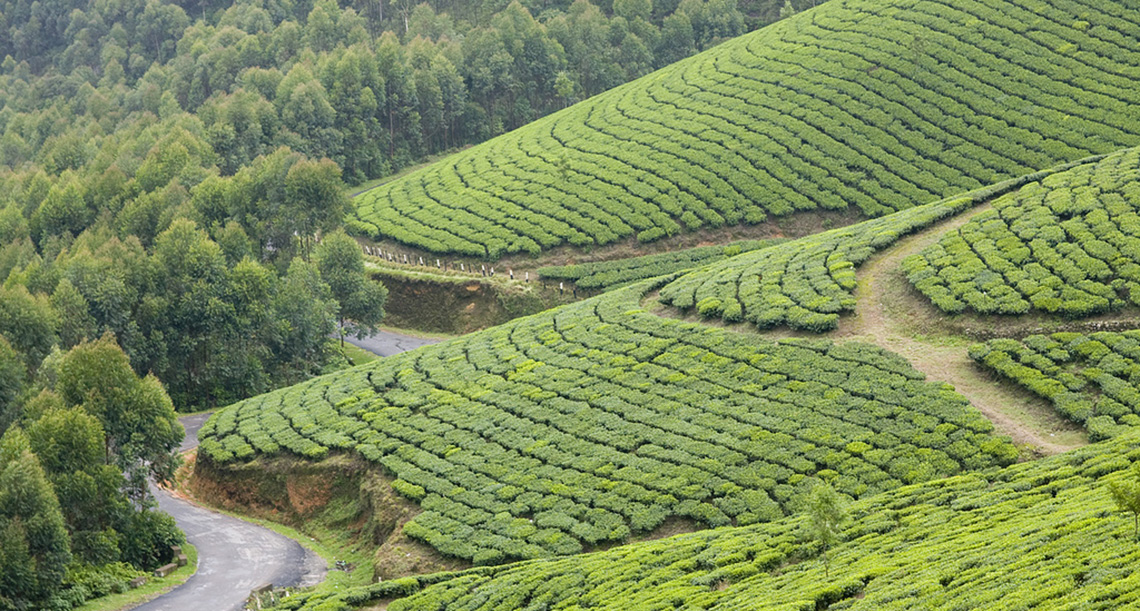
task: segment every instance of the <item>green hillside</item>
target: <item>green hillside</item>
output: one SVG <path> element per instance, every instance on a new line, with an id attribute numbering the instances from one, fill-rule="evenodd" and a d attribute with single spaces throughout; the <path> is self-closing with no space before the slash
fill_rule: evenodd
<path id="1" fill-rule="evenodd" d="M 1070 176 L 1067 165 L 1027 175 L 968 193 L 842 228 L 821 233 L 742 255 L 693 271 L 667 284 L 660 291 L 661 302 L 683 309 L 694 309 L 705 318 L 719 318 L 731 323 L 746 321 L 763 328 L 785 325 L 795 329 L 823 332 L 837 328 L 840 314 L 855 310 L 856 269 L 872 255 L 890 246 L 902 237 L 928 228 L 936 223 L 1024 186 L 1062 171 L 1056 184 L 1063 184 Z M 1097 172 L 1096 157 L 1073 163 Z M 1105 161 L 1106 167 L 1116 167 L 1116 161 Z"/>
<path id="2" fill-rule="evenodd" d="M 610 243 L 633 235 L 646 242 L 690 228 L 750 222 L 802 210 L 854 207 L 872 217 L 1072 160 L 1140 144 L 1140 92 L 1133 86 L 1140 69 L 1140 54 L 1132 43 L 1140 34 L 1140 13 L 1122 3 L 1056 0 L 990 3 L 919 0 L 851 0 L 832 2 L 724 44 L 379 187 L 357 198 L 356 230 L 435 252 L 494 257 L 516 252 L 538 252 L 564 243 L 579 246 Z"/>
<path id="3" fill-rule="evenodd" d="M 392 487 L 425 509 L 403 531 L 448 555 L 484 564 L 573 553 L 654 530 L 670 516 L 684 516 L 704 526 L 743 525 L 782 518 L 816 477 L 833 478 L 837 489 L 856 498 L 911 483 L 1011 462 L 1018 452 L 1007 438 L 992 435 L 993 425 L 948 386 L 927 382 L 901 358 L 866 344 L 792 340 L 773 342 L 661 318 L 642 311 L 637 302 L 652 285 L 642 284 L 241 402 L 217 414 L 202 428 L 200 455 L 217 464 L 286 452 L 314 459 L 333 451 L 356 452 L 397 478 Z"/>
<path id="4" fill-rule="evenodd" d="M 639 281 L 705 266 L 745 252 L 760 250 L 781 243 L 783 239 L 776 238 L 767 240 L 751 240 L 734 242 L 724 245 L 704 246 L 663 253 L 613 260 L 543 267 L 536 270 L 543 279 L 572 281 L 578 288 L 606 291 Z"/>
<path id="5" fill-rule="evenodd" d="M 1085 425 L 1094 439 L 1113 436 L 1140 424 L 1140 391 L 1136 388 L 1140 377 L 1140 329 L 1122 332 L 1099 332 L 1088 335 L 1077 333 L 1057 333 L 1050 336 L 1034 335 L 1021 340 L 1001 339 L 973 346 L 969 354 L 978 362 L 1051 402 L 1059 412 L 1069 419 Z"/>
<path id="6" fill-rule="evenodd" d="M 988 475 L 970 474 L 894 490 L 851 505 L 841 544 L 829 551 L 830 569 L 820 561 L 820 547 L 808 534 L 803 516 L 747 527 L 719 529 L 620 547 L 606 552 L 530 562 L 464 573 L 387 581 L 347 593 L 300 596 L 283 606 L 289 609 L 343 611 L 370 600 L 405 596 L 387 604 L 389 611 L 561 609 L 703 609 L 720 611 L 911 610 L 975 610 L 1048 609 L 1054 611 L 1111 611 L 1140 608 L 1140 545 L 1132 541 L 1133 518 L 1117 512 L 1106 488 L 1107 482 L 1137 477 L 1128 464 L 1140 461 L 1140 435 L 1134 433 L 1055 457 L 1016 465 Z"/>
<path id="7" fill-rule="evenodd" d="M 947 314 L 969 310 L 982 314 L 1023 314 L 1033 310 L 1076 319 L 1140 303 L 1140 149 L 1133 149 L 1112 156 L 1097 164 L 1079 167 L 1050 177 L 994 202 L 993 209 L 983 212 L 962 227 L 944 235 L 939 242 L 903 262 L 911 282 Z"/>

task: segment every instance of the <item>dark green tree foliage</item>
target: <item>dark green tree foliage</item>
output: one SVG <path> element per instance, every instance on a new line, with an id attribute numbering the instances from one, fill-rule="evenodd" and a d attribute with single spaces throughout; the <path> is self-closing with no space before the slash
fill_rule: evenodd
<path id="1" fill-rule="evenodd" d="M 135 375 L 126 356 L 109 334 L 95 341 L 81 343 L 65 355 L 60 366 L 57 388 L 64 401 L 70 405 L 78 405 L 99 420 L 105 433 L 105 454 L 107 462 L 115 464 L 129 475 L 135 498 L 146 498 L 145 474 L 149 472 L 161 478 L 170 477 L 172 468 L 173 452 L 185 433 L 176 419 L 172 403 L 159 382 L 152 376 L 141 378 Z"/>
<path id="2" fill-rule="evenodd" d="M 33 295 L 22 285 L 18 284 L 10 288 L 0 286 L 0 332 L 17 351 L 23 355 L 26 367 L 32 372 L 57 340 L 56 330 L 59 322 L 56 312 L 51 306 L 48 298 L 43 295 Z"/>
<path id="3" fill-rule="evenodd" d="M 342 344 L 346 330 L 360 338 L 375 332 L 384 315 L 384 305 L 387 298 L 387 290 L 382 284 L 369 278 L 365 272 L 363 256 L 360 248 L 355 240 L 342 232 L 336 232 L 326 237 L 317 249 L 317 260 L 322 280 L 327 283 L 338 305 L 339 331 Z"/>
<path id="4" fill-rule="evenodd" d="M 303 252 L 307 258 L 313 238 L 318 234 L 331 232 L 342 224 L 345 212 L 351 208 L 351 202 L 344 192 L 339 166 L 327 159 L 319 161 L 300 160 L 290 167 L 285 180 L 285 200 L 280 212 L 282 225 L 291 228 L 301 239 Z"/>
<path id="5" fill-rule="evenodd" d="M 68 537 L 59 503 L 37 458 L 31 451 L 27 436 L 17 427 L 12 427 L 0 439 L 0 608 L 19 610 L 43 609 L 54 595 L 64 577 L 66 567 L 71 559 Z"/>
<path id="6" fill-rule="evenodd" d="M 2 335 L 0 335 L 0 435 L 18 418 L 20 408 L 19 399 L 24 390 L 26 381 L 26 368 L 20 355 Z"/>
<path id="7" fill-rule="evenodd" d="M 314 364 L 321 362 L 327 347 L 324 342 L 336 329 L 338 306 L 327 284 L 323 282 L 316 264 L 299 259 L 294 259 L 273 301 L 275 330 L 272 343 L 274 354 L 283 367 L 285 378 L 297 381 L 315 373 Z"/>
<path id="8" fill-rule="evenodd" d="M 211 403 L 214 358 L 225 348 L 226 332 L 235 327 L 237 313 L 229 295 L 228 270 L 225 257 L 220 248 L 190 221 L 179 220 L 157 239 L 153 258 L 161 281 L 164 285 L 160 291 L 166 306 L 162 316 L 153 320 L 154 331 L 161 334 L 166 350 L 166 367 L 157 370 L 167 379 L 172 392 L 180 396 L 204 390 L 207 404 Z"/>
<path id="9" fill-rule="evenodd" d="M 90 306 L 87 300 L 67 277 L 60 280 L 51 296 L 51 304 L 59 316 L 60 323 L 59 330 L 59 339 L 63 348 L 69 348 L 86 339 L 93 338 L 96 334 L 96 323 L 90 312 Z"/>
<path id="10" fill-rule="evenodd" d="M 59 499 L 70 536 L 73 553 L 84 562 L 100 565 L 120 560 L 121 533 L 133 510 L 123 490 L 126 482 L 121 471 L 105 461 L 105 434 L 99 420 L 80 407 L 50 410 L 34 421 L 27 430 L 31 447 L 42 463 Z"/>

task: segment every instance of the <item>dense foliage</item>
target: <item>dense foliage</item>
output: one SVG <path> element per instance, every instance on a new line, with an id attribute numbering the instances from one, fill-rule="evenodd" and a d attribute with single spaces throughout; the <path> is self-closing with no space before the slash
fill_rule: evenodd
<path id="1" fill-rule="evenodd" d="M 251 399 L 220 411 L 200 430 L 200 457 L 219 463 L 285 452 L 317 460 L 332 451 L 355 451 L 396 477 L 393 489 L 425 508 L 403 531 L 445 553 L 483 563 L 566 554 L 654 529 L 670 516 L 685 516 L 709 527 L 779 519 L 811 477 L 834 478 L 836 489 L 857 497 L 909 483 L 1012 461 L 1017 452 L 1007 439 L 991 436 L 992 424 L 947 386 L 926 382 L 900 358 L 869 345 L 800 341 L 761 341 L 651 315 L 638 308 L 638 299 L 649 287 L 644 283 L 485 331 Z"/>
<path id="2" fill-rule="evenodd" d="M 970 356 L 984 366 L 1010 379 L 1051 403 L 1066 418 L 1085 425 L 1092 439 L 1101 439 L 1118 434 L 1128 427 L 1140 425 L 1140 331 L 1099 332 L 1088 335 L 1064 332 L 1050 335 L 1032 335 L 1021 340 L 999 339 L 971 346 Z"/>
<path id="3" fill-rule="evenodd" d="M 995 201 L 992 210 L 987 210 L 959 229 L 946 233 L 939 242 L 903 262 L 910 282 L 947 314 L 969 310 L 983 314 L 1024 314 L 1032 309 L 1075 319 L 1140 303 L 1140 149 L 1128 149 L 1095 163 L 1058 173 Z"/>
<path id="4" fill-rule="evenodd" d="M 679 272 L 709 264 L 743 253 L 761 249 L 783 242 L 782 238 L 733 242 L 722 246 L 705 246 L 670 252 L 606 261 L 543 267 L 537 270 L 541 277 L 545 279 L 572 281 L 578 288 L 606 291 L 638 281 Z"/>
<path id="5" fill-rule="evenodd" d="M 520 3 L 495 2 L 460 21 L 427 5 L 404 1 L 384 12 L 385 0 L 369 0 L 342 7 L 332 0 L 209 1 L 193 3 L 132 0 L 112 4 L 74 0 L 47 2 L 3 0 L 0 13 L 0 164 L 15 168 L 32 161 L 52 175 L 90 165 L 106 148 L 106 140 L 135 139 L 140 128 L 177 117 L 213 156 L 201 166 L 229 174 L 284 145 L 314 158 L 332 158 L 352 183 L 383 176 L 425 156 L 484 140 L 746 31 L 735 0 L 689 0 L 662 4 L 656 12 L 648 0 L 605 1 L 606 12 L 586 0 L 544 3 L 540 20 Z M 116 158 L 98 162 L 100 172 Z M 441 9 L 451 10 L 451 2 L 437 2 Z"/>
<path id="6" fill-rule="evenodd" d="M 1109 611 L 1135 607 L 1140 601 L 1140 575 L 1133 568 L 1140 559 L 1140 548 L 1132 542 L 1133 517 L 1118 514 L 1105 484 L 1135 477 L 1130 466 L 1140 460 L 1140 437 L 1131 433 L 1113 440 L 1043 460 L 1020 464 L 986 475 L 970 474 L 898 489 L 850 504 L 838 545 L 829 550 L 830 570 L 818 559 L 821 550 L 803 517 L 744 527 L 718 529 L 619 547 L 605 552 L 384 582 L 347 592 L 302 595 L 288 601 L 282 608 L 310 611 L 345 611 L 371 601 L 402 596 L 386 605 L 392 611 L 445 611 L 537 609 L 676 609 L 813 611 L 819 609 L 876 610 L 1049 609 Z"/>
<path id="7" fill-rule="evenodd" d="M 856 208 L 869 215 L 879 215 L 1097 153 L 1103 154 L 1140 142 L 1140 98 L 1129 76 L 1140 55 L 1128 41 L 1138 26 L 1138 13 L 1116 3 L 1062 0 L 996 3 L 925 0 L 868 0 L 830 3 L 726 43 L 377 188 L 358 198 L 356 230 L 433 251 L 492 257 L 517 252 L 537 252 L 564 243 L 582 247 L 630 238 L 650 241 L 690 228 L 759 221 L 799 210 Z"/>
<path id="8" fill-rule="evenodd" d="M 1001 194 L 1065 168 L 1060 168 L 1030 174 L 949 199 L 913 208 L 876 219 L 802 238 L 729 259 L 686 274 L 662 287 L 660 301 L 681 308 L 694 308 L 701 316 L 721 319 L 731 323 L 748 321 L 762 328 L 786 325 L 792 328 L 821 332 L 837 328 L 840 314 L 855 308 L 856 267 L 877 251 L 884 249 L 899 239 Z"/>
<path id="9" fill-rule="evenodd" d="M 337 305 L 315 265 L 298 260 L 284 274 L 251 258 L 249 242 L 241 228 L 231 227 L 216 241 L 190 221 L 181 218 L 156 237 L 148 249 L 134 235 L 121 240 L 106 226 L 92 228 L 73 240 L 54 242 L 54 253 L 42 258 L 26 236 L 0 246 L 0 256 L 9 255 L 13 264 L 6 288 L 0 288 L 0 333 L 25 357 L 28 370 L 34 372 L 55 343 L 66 349 L 86 338 L 94 339 L 106 332 L 113 332 L 137 371 L 152 372 L 164 383 L 180 408 L 228 403 L 319 372 L 327 358 L 328 336 L 335 331 Z"/>
<path id="10" fill-rule="evenodd" d="M 744 31 L 734 0 L 690 0 L 657 7 L 639 0 L 607 2 L 604 11 L 586 1 L 545 5 L 540 22 L 523 5 L 462 6 L 466 21 L 408 2 L 385 11 L 383 0 L 342 8 L 334 2 L 140 2 L 110 3 L 1 1 L 0 10 L 0 278 L 15 304 L 35 306 L 27 327 L 5 321 L 0 332 L 31 360 L 42 359 L 56 338 L 63 348 L 112 330 L 138 372 L 155 372 L 181 407 L 223 404 L 310 376 L 329 363 L 322 339 L 336 317 L 320 284 L 330 284 L 342 324 L 370 330 L 379 318 L 382 289 L 350 279 L 320 278 L 290 264 L 295 255 L 308 260 L 318 236 L 337 229 L 351 206 L 343 184 L 385 175 L 425 156 L 483 139 Z M 280 296 L 287 287 L 301 290 L 291 301 Z"/>
<path id="11" fill-rule="evenodd" d="M 139 378 L 110 334 L 94 342 L 82 342 L 66 353 L 54 352 L 39 368 L 35 382 L 17 380 L 14 405 L 0 441 L 0 609 L 46 609 L 64 611 L 95 597 L 126 588 L 128 580 L 171 559 L 171 546 L 185 540 L 170 517 L 158 511 L 148 489 L 149 477 L 168 478 L 175 464 L 173 452 L 183 436 L 170 399 L 154 376 Z M 19 363 L 11 353 L 0 360 Z"/>

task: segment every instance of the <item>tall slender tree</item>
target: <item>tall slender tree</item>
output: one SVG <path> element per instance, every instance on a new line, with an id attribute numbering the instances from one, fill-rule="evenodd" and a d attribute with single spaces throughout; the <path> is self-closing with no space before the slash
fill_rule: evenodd
<path id="1" fill-rule="evenodd" d="M 387 297 L 387 289 L 381 284 L 368 278 L 365 271 L 363 255 L 357 241 L 340 231 L 326 237 L 317 250 L 317 260 L 322 279 L 331 289 L 332 295 L 339 305 L 339 331 L 342 347 L 346 330 L 360 338 L 374 332 L 384 316 L 384 307 Z"/>

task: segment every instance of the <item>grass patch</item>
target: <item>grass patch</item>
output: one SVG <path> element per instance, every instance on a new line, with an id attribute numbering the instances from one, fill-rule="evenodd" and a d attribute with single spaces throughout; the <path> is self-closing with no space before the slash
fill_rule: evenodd
<path id="1" fill-rule="evenodd" d="M 160 578 L 149 574 L 147 583 L 139 588 L 118 594 L 114 594 L 92 600 L 79 607 L 74 611 L 116 611 L 135 607 L 166 593 L 181 585 L 197 572 L 198 562 L 198 552 L 194 546 L 187 543 L 181 546 L 188 559 L 187 565 L 179 568 L 166 577 Z"/>
<path id="2" fill-rule="evenodd" d="M 376 360 L 379 356 L 369 351 L 347 342 L 342 345 L 337 341 L 338 348 L 345 359 L 349 362 L 350 366 L 355 366 L 364 364 Z"/>

